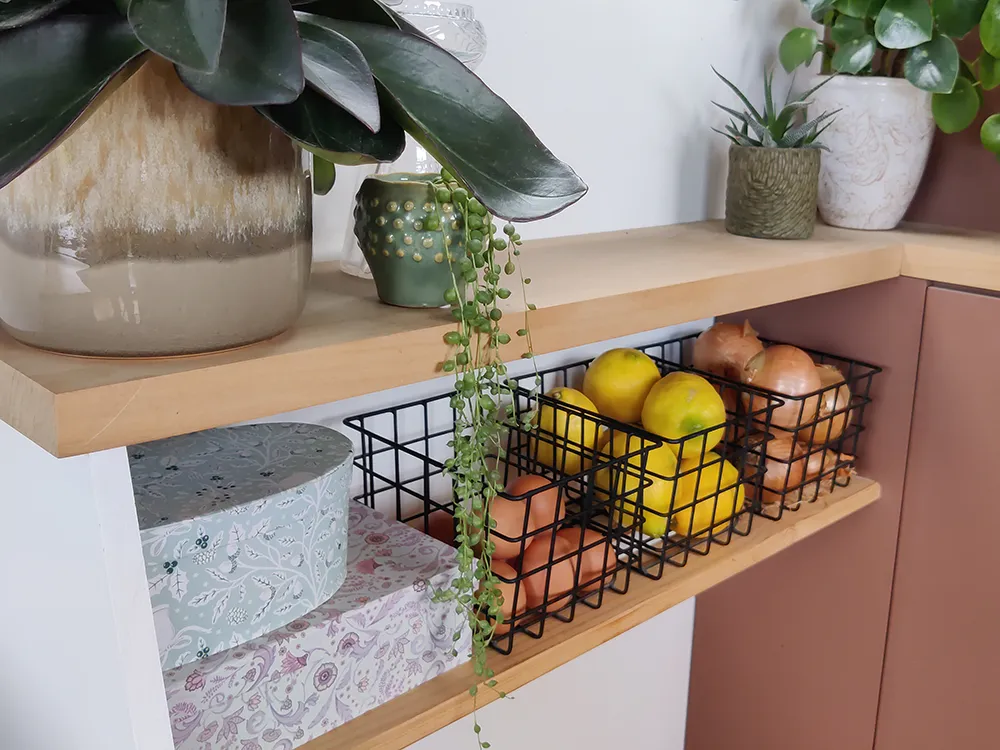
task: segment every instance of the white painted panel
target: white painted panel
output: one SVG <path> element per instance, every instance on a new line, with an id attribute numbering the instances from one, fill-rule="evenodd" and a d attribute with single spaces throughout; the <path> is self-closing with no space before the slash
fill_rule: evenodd
<path id="1" fill-rule="evenodd" d="M 485 739 L 495 748 L 533 750 L 606 750 L 610 748 L 642 748 L 646 750 L 683 750 L 695 602 L 693 598 L 644 623 L 513 692 L 514 699 L 494 702 L 480 711 L 478 718 Z M 412 750 L 468 750 L 475 747 L 472 717 L 467 717 L 410 746 Z"/>
<path id="2" fill-rule="evenodd" d="M 172 746 L 125 449 L 69 459 L 57 460 L 0 421 L 0 516 L 3 520 L 3 538 L 0 544 L 0 747 L 12 750 L 169 750 Z"/>

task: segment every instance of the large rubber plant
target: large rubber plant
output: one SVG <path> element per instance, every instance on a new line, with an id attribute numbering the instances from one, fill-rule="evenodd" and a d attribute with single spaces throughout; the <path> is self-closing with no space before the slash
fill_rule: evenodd
<path id="1" fill-rule="evenodd" d="M 335 165 L 391 161 L 401 155 L 406 130 L 456 175 L 495 216 L 528 221 L 554 214 L 581 198 L 588 188 L 570 167 L 555 157 L 511 107 L 457 60 L 376 0 L 0 0 L 0 188 L 16 178 L 64 138 L 105 95 L 154 54 L 173 62 L 184 85 L 204 99 L 222 105 L 251 107 L 315 156 L 315 175 L 329 188 Z"/>

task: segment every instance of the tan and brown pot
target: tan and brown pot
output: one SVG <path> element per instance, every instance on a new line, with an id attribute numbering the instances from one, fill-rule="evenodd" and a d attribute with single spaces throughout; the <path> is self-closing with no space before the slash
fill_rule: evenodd
<path id="1" fill-rule="evenodd" d="M 734 145 L 730 146 L 726 206 L 726 230 L 732 234 L 765 239 L 806 239 L 812 236 L 816 222 L 820 156 L 819 149 L 763 148 Z"/>
<path id="2" fill-rule="evenodd" d="M 0 192 L 0 324 L 24 344 L 71 353 L 112 356 L 174 355 L 222 349 L 264 340 L 290 328 L 302 311 L 311 263 L 311 183 L 297 147 L 250 108 L 218 107 L 187 91 L 167 62 L 153 58 L 117 89 L 65 141 Z"/>

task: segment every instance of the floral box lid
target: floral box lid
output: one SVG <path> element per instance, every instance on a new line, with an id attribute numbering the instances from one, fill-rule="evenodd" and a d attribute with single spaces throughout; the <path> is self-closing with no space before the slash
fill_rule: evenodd
<path id="1" fill-rule="evenodd" d="M 291 750 L 468 660 L 472 636 L 452 604 L 432 601 L 433 590 L 448 588 L 458 575 L 455 550 L 409 527 L 353 501 L 349 510 L 348 574 L 345 583 L 329 601 L 287 625 L 243 645 L 164 673 L 164 677 L 176 750 Z"/>
<path id="2" fill-rule="evenodd" d="M 319 425 L 271 423 L 210 430 L 136 446 L 129 450 L 146 572 L 162 666 L 169 669 L 243 643 L 290 622 L 331 598 L 346 577 L 347 517 L 353 450 L 349 438 Z"/>

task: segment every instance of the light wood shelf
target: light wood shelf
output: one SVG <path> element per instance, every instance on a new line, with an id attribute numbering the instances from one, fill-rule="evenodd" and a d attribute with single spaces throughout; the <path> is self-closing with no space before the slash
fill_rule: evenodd
<path id="1" fill-rule="evenodd" d="M 692 555 L 686 567 L 667 571 L 660 582 L 634 576 L 627 595 L 608 594 L 600 610 L 578 609 L 573 623 L 547 622 L 543 639 L 519 638 L 510 656 L 493 655 L 491 665 L 495 671 L 499 689 L 510 692 L 568 662 L 603 643 L 764 560 L 875 502 L 881 493 L 878 483 L 858 477 L 846 488 L 842 488 L 794 512 L 786 512 L 779 522 L 757 518 L 748 537 L 735 537 L 729 546 L 713 548 L 707 556 Z M 395 750 L 404 748 L 472 712 L 473 704 L 468 692 L 475 679 L 470 665 L 452 670 L 304 745 L 304 750 Z M 481 690 L 479 700 L 480 707 L 496 699 L 493 691 Z"/>
<path id="2" fill-rule="evenodd" d="M 31 349 L 0 333 L 0 418 L 56 456 L 78 455 L 277 414 L 433 378 L 444 349 L 441 336 L 452 327 L 446 310 L 402 310 L 379 304 L 371 284 L 320 266 L 314 275 L 305 313 L 292 331 L 274 340 L 240 350 L 196 357 L 134 361 L 73 358 Z M 574 237 L 528 243 L 523 258 L 532 282 L 527 292 L 537 308 L 530 319 L 536 353 L 544 353 L 671 325 L 907 275 L 1000 290 L 1000 249 L 994 236 L 909 231 L 866 233 L 820 227 L 810 241 L 772 242 L 728 236 L 717 221 Z"/>

